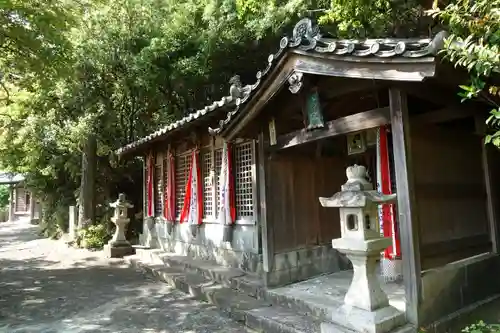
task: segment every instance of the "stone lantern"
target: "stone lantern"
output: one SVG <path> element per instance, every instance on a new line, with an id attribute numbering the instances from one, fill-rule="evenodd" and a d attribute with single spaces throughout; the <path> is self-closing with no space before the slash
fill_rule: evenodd
<path id="1" fill-rule="evenodd" d="M 120 258 L 124 256 L 134 254 L 135 252 L 134 248 L 131 246 L 130 242 L 126 239 L 125 234 L 126 228 L 130 221 L 130 218 L 128 218 L 128 209 L 135 207 L 125 200 L 125 194 L 121 193 L 119 196 L 118 200 L 110 204 L 110 207 L 114 208 L 114 214 L 111 220 L 116 226 L 116 229 L 113 237 L 108 243 L 105 247 L 105 252 L 107 257 L 116 258 Z"/>
<path id="2" fill-rule="evenodd" d="M 395 201 L 397 194 L 385 195 L 374 190 L 372 185 L 366 180 L 366 167 L 355 165 L 347 168 L 346 173 L 348 179 L 346 183 L 341 186 L 341 191 L 328 198 L 319 198 L 322 207 L 334 207 L 339 208 L 341 225 L 341 238 L 332 240 L 332 247 L 345 254 L 352 263 L 353 267 L 353 278 L 344 300 L 344 306 L 333 313 L 332 321 L 345 327 L 351 328 L 358 332 L 377 333 L 384 333 L 404 324 L 405 320 L 404 314 L 389 305 L 388 298 L 379 283 L 376 271 L 377 261 L 380 257 L 380 253 L 391 244 L 391 239 L 380 236 L 380 228 L 378 220 L 378 205 Z M 335 332 L 335 328 L 324 322 L 322 328 L 322 333 Z"/>

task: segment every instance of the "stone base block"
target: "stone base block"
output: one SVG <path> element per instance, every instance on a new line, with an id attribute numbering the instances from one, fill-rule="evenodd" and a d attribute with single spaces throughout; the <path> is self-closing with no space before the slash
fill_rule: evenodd
<path id="1" fill-rule="evenodd" d="M 333 323 L 340 325 L 356 332 L 365 333 L 387 333 L 392 331 L 399 327 L 403 326 L 406 322 L 405 315 L 393 307 L 389 306 L 378 309 L 372 312 L 357 308 L 351 307 L 344 305 L 334 312 L 331 319 Z M 334 333 L 338 332 L 338 326 L 328 323 L 321 323 L 321 333 Z"/>
<path id="2" fill-rule="evenodd" d="M 123 258 L 124 256 L 131 255 L 135 254 L 135 249 L 131 246 L 130 245 L 126 246 L 112 246 L 108 244 L 104 246 L 104 252 L 106 257 L 111 258 Z"/>

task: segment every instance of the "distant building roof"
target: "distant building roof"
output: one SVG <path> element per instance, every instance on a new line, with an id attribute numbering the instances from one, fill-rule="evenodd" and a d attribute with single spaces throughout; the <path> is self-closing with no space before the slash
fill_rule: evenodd
<path id="1" fill-rule="evenodd" d="M 15 184 L 24 181 L 25 179 L 23 175 L 13 173 L 5 172 L 0 172 L 0 184 Z"/>

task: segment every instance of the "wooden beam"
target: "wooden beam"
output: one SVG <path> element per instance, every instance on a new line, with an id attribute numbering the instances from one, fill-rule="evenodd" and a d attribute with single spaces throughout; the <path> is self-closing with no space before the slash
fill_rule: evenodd
<path id="1" fill-rule="evenodd" d="M 434 123 L 440 123 L 452 120 L 460 119 L 469 117 L 473 116 L 478 113 L 476 110 L 457 107 L 447 107 L 436 111 L 432 111 L 417 115 L 411 117 L 410 119 L 412 124 Z"/>
<path id="2" fill-rule="evenodd" d="M 383 81 L 378 81 L 362 79 L 351 79 L 328 77 L 321 77 L 326 78 L 320 81 L 318 85 L 321 96 L 323 98 L 326 100 L 340 97 L 354 93 L 365 91 L 373 92 L 384 87 Z"/>
<path id="3" fill-rule="evenodd" d="M 299 50 L 292 50 L 294 54 L 300 55 L 295 62 L 295 69 L 300 72 L 307 74 L 362 79 L 370 79 L 391 81 L 420 82 L 426 78 L 434 76 L 436 64 L 433 57 L 429 57 L 416 59 L 404 59 L 404 60 L 393 58 L 380 58 L 374 57 L 366 58 L 339 56 L 328 54 L 311 53 Z"/>
<path id="4" fill-rule="evenodd" d="M 266 149 L 265 136 L 264 132 L 260 132 L 258 138 L 257 160 L 258 166 L 258 195 L 260 204 L 259 217 L 259 223 L 256 225 L 260 228 L 263 262 L 263 268 L 264 272 L 269 272 L 272 270 L 274 254 L 273 233 L 273 225 L 268 223 L 267 216 L 267 205 L 266 192 L 268 187 L 266 181 L 266 167 L 268 162 L 266 156 Z"/>
<path id="5" fill-rule="evenodd" d="M 405 83 L 401 83 L 399 86 L 407 93 L 424 100 L 443 106 L 456 105 L 460 105 L 460 99 L 457 95 L 457 92 L 446 87 L 439 86 L 430 82 L 425 83 L 427 84 Z"/>
<path id="6" fill-rule="evenodd" d="M 421 258 L 431 258 L 436 257 L 443 256 L 466 250 L 473 248 L 482 248 L 490 246 L 490 237 L 486 233 L 481 235 L 477 235 L 464 237 L 459 239 L 445 240 L 446 241 L 436 242 L 427 244 L 423 244 L 421 248 Z"/>
<path id="7" fill-rule="evenodd" d="M 389 107 L 383 107 L 351 115 L 330 121 L 325 123 L 325 127 L 320 129 L 312 130 L 303 129 L 282 135 L 277 138 L 277 144 L 268 148 L 272 150 L 284 149 L 307 143 L 312 142 L 326 138 L 363 130 L 380 126 L 390 123 Z"/>
<path id="8" fill-rule="evenodd" d="M 403 273 L 406 301 L 406 316 L 408 321 L 417 327 L 419 324 L 419 315 L 418 311 L 421 298 L 421 269 L 419 235 L 419 226 L 416 211 L 413 173 L 412 170 L 411 153 L 410 130 L 406 94 L 397 88 L 389 88 L 390 113 L 393 142 L 394 166 L 397 189 L 397 193 L 398 207 L 397 208 L 402 252 L 403 268 Z"/>

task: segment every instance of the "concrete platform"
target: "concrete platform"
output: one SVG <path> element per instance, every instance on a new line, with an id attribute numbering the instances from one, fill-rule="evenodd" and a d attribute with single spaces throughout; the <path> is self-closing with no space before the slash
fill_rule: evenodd
<path id="1" fill-rule="evenodd" d="M 322 276 L 287 286 L 266 291 L 271 298 L 278 299 L 294 300 L 291 304 L 298 306 L 297 311 L 308 312 L 320 318 L 327 320 L 333 315 L 338 308 L 343 305 L 343 301 L 349 287 L 352 278 L 353 272 L 349 270 Z M 404 288 L 402 284 L 394 282 L 386 283 L 380 278 L 382 288 L 388 295 L 390 305 L 394 307 L 401 312 L 405 313 L 405 299 Z"/>

